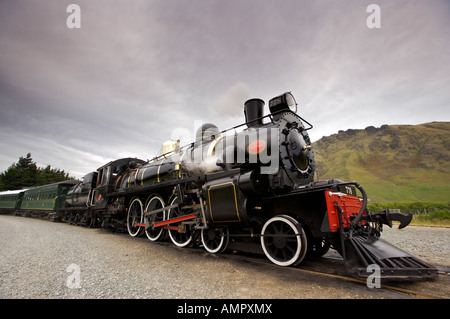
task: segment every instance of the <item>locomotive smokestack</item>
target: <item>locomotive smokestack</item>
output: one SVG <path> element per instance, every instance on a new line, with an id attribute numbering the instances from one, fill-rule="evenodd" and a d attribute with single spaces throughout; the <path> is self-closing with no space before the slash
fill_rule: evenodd
<path id="1" fill-rule="evenodd" d="M 265 103 L 263 100 L 256 98 L 248 100 L 247 100 L 244 105 L 244 111 L 246 123 L 248 127 L 256 127 L 262 125 L 263 123 L 262 116 L 263 118 L 263 110 Z"/>

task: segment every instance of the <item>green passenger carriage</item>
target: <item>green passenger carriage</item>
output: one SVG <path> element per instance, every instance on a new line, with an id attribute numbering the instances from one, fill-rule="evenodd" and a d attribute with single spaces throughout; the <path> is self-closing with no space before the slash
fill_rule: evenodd
<path id="1" fill-rule="evenodd" d="M 16 190 L 12 191 L 8 191 L 0 192 L 0 212 L 9 212 L 14 210 L 20 208 L 21 202 L 23 195 L 26 190 Z"/>
<path id="2" fill-rule="evenodd" d="M 42 215 L 63 208 L 65 197 L 70 188 L 79 182 L 75 180 L 69 180 L 67 181 L 59 182 L 30 189 L 24 192 L 20 207 L 22 211 L 26 211 L 28 213 L 32 215 Z"/>

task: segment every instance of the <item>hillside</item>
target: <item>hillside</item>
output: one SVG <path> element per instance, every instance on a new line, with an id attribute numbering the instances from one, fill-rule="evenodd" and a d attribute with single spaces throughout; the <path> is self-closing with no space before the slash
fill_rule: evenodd
<path id="1" fill-rule="evenodd" d="M 336 134 L 322 138 L 313 144 L 317 163 L 317 172 L 319 179 L 338 178 L 342 180 L 359 182 L 367 192 L 372 203 L 377 202 L 408 201 L 450 201 L 450 122 L 433 122 L 419 125 L 384 125 L 378 128 L 371 126 L 361 130 L 354 130 L 340 131 Z"/>

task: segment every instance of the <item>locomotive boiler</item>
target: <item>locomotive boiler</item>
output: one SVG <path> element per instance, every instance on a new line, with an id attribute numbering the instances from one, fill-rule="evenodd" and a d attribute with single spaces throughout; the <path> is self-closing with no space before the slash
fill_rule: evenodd
<path id="1" fill-rule="evenodd" d="M 85 192 L 80 205 L 70 204 L 70 197 L 67 207 L 84 215 L 87 224 L 126 230 L 132 237 L 144 234 L 152 241 L 167 239 L 180 247 L 191 245 L 201 246 L 211 253 L 220 253 L 231 247 L 263 254 L 272 262 L 281 266 L 299 265 L 307 256 L 323 256 L 331 246 L 342 255 L 347 271 L 353 275 L 366 277 L 371 274 L 367 267 L 374 264 L 382 269 L 382 277 L 400 279 L 434 277 L 438 273 L 435 268 L 380 239 L 383 224 L 392 227 L 392 220 L 400 220 L 400 227 L 406 227 L 412 216 L 384 211 L 373 214 L 367 210 L 367 195 L 362 186 L 355 182 L 345 182 L 338 180 L 314 181 L 315 162 L 313 148 L 307 131 L 313 126 L 297 114 L 297 104 L 293 95 L 288 92 L 269 100 L 270 114 L 263 115 L 265 102 L 260 99 L 250 99 L 244 105 L 245 123 L 221 132 L 215 124 L 207 123 L 200 126 L 192 143 L 181 148 L 177 140 L 163 143 L 161 155 L 149 161 L 127 158 L 110 162 L 89 175 L 79 189 Z M 74 189 L 68 196 L 77 196 Z"/>

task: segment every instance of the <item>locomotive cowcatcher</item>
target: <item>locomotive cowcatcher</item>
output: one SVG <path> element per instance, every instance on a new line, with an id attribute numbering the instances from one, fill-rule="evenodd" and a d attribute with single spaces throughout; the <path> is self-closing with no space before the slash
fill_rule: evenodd
<path id="1" fill-rule="evenodd" d="M 67 194 L 66 208 L 58 214 L 67 220 L 91 226 L 99 225 L 128 231 L 131 236 L 145 235 L 152 241 L 167 239 L 180 248 L 190 245 L 203 246 L 209 253 L 220 253 L 229 248 L 260 253 L 279 266 L 297 266 L 308 256 L 323 256 L 331 246 L 343 257 L 346 270 L 352 275 L 366 277 L 372 275 L 370 264 L 379 267 L 381 278 L 404 280 L 437 277 L 437 269 L 379 238 L 384 224 L 392 228 L 392 221 L 399 221 L 401 229 L 410 223 L 412 216 L 384 211 L 373 213 L 367 210 L 367 194 L 359 183 L 336 180 L 314 181 L 315 159 L 308 132 L 313 126 L 297 114 L 297 103 L 291 93 L 286 93 L 269 100 L 270 115 L 263 115 L 265 102 L 257 98 L 249 100 L 244 104 L 245 123 L 224 131 L 209 123 L 204 124 L 197 130 L 195 142 L 181 148 L 178 141 L 170 141 L 163 144 L 162 155 L 148 161 L 131 158 L 125 158 L 110 162 L 89 174 Z"/>

